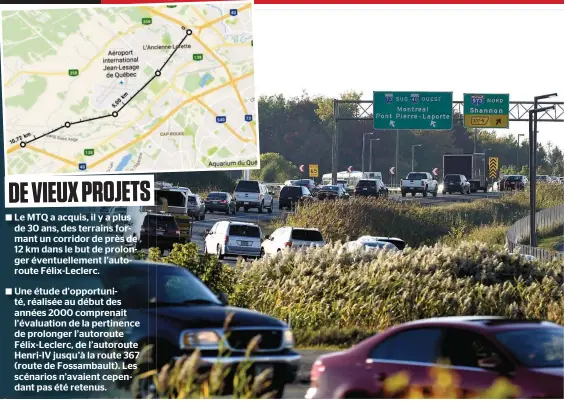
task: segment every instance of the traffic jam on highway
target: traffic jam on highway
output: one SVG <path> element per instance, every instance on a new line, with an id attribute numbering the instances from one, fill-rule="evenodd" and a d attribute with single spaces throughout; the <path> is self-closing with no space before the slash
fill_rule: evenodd
<path id="1" fill-rule="evenodd" d="M 395 326 L 376 334 L 347 350 L 317 355 L 305 361 L 300 350 L 296 350 L 290 324 L 252 310 L 229 307 L 227 295 L 213 293 L 185 268 L 138 261 L 130 265 L 150 275 L 158 288 L 149 292 L 166 294 L 154 318 L 169 329 L 153 333 L 160 342 L 177 345 L 167 347 L 167 357 L 176 358 L 195 349 L 201 349 L 203 370 L 217 363 L 234 368 L 248 360 L 252 362 L 251 376 L 262 377 L 268 372 L 269 384 L 257 396 L 264 394 L 277 398 L 290 394 L 291 398 L 346 398 L 403 397 L 404 393 L 385 393 L 385 381 L 400 371 L 407 372 L 424 389 L 432 386 L 432 379 L 423 371 L 437 365 L 438 360 L 449 359 L 464 393 L 488 388 L 497 377 L 510 377 L 520 388 L 520 397 L 563 398 L 563 349 L 559 360 L 545 354 L 548 344 L 563 344 L 563 326 L 543 321 L 524 321 L 488 316 L 437 318 L 415 321 Z M 435 177 L 437 172 L 410 172 L 396 189 L 384 184 L 381 173 L 348 171 L 338 173 L 336 182 L 332 185 L 331 174 L 324 175 L 318 184 L 312 179 L 291 179 L 282 184 L 268 184 L 254 180 L 239 180 L 233 192 L 213 191 L 202 197 L 189 189 L 162 182 L 156 183 L 154 207 L 110 209 L 107 213 L 124 213 L 131 216 L 130 228 L 125 234 L 140 251 L 156 246 L 167 253 L 175 243 L 198 243 L 202 254 L 215 256 L 220 260 L 227 258 L 264 258 L 291 250 L 298 251 L 306 247 L 325 247 L 326 241 L 321 231 L 314 227 L 282 226 L 266 236 L 253 217 L 263 216 L 267 219 L 281 216 L 308 202 L 329 202 L 357 197 L 390 197 L 395 193 L 399 202 L 408 194 L 412 196 L 465 195 L 478 191 L 523 190 L 528 181 L 520 175 L 511 175 L 494 182 L 487 180 L 485 154 L 457 155 L 444 155 L 444 178 L 440 184 Z M 407 244 L 400 238 L 365 235 L 343 244 L 343 252 L 360 250 L 367 251 L 402 252 Z M 151 398 L 152 383 L 136 383 L 135 398 Z M 249 356 L 245 350 L 256 335 L 261 337 L 259 345 Z M 230 394 L 233 376 L 228 375 L 223 393 Z M 224 336 L 227 340 L 228 356 L 220 355 Z M 232 313 L 233 317 L 228 330 L 224 326 L 224 319 Z M 538 180 L 551 182 L 552 177 L 540 176 Z M 169 280 L 174 288 L 174 294 L 167 288 Z M 204 223 L 209 227 L 198 233 Z M 138 287 L 148 287 L 144 280 Z M 136 294 L 146 294 L 138 288 Z M 473 173 L 480 170 L 483 175 Z"/>

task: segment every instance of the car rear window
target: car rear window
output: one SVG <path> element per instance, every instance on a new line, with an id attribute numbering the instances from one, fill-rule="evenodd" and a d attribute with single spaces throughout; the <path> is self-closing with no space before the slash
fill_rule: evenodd
<path id="1" fill-rule="evenodd" d="M 448 181 L 460 182 L 461 179 L 459 175 L 446 175 L 445 180 Z"/>
<path id="2" fill-rule="evenodd" d="M 257 181 L 239 181 L 236 187 L 235 191 L 238 192 L 243 192 L 260 193 L 259 184 Z"/>
<path id="3" fill-rule="evenodd" d="M 427 175 L 423 173 L 409 173 L 407 177 L 408 180 L 423 180 L 427 179 Z"/>
<path id="4" fill-rule="evenodd" d="M 300 187 L 298 186 L 287 186 L 282 188 L 280 192 L 279 197 L 298 196 L 302 196 L 302 191 Z"/>
<path id="5" fill-rule="evenodd" d="M 506 180 L 511 181 L 521 181 L 521 176 L 510 176 L 506 177 Z"/>
<path id="6" fill-rule="evenodd" d="M 225 193 L 210 193 L 209 195 L 208 193 L 207 199 L 215 200 L 226 199 L 227 199 L 227 194 Z"/>
<path id="7" fill-rule="evenodd" d="M 359 187 L 375 187 L 376 185 L 376 181 L 370 180 L 360 180 L 357 185 Z"/>
<path id="8" fill-rule="evenodd" d="M 175 218 L 171 216 L 166 216 L 146 215 L 143 224 L 145 228 L 177 228 L 177 224 Z"/>
<path id="9" fill-rule="evenodd" d="M 305 241 L 319 242 L 323 241 L 322 233 L 316 230 L 298 229 L 293 229 L 292 234 L 292 240 Z"/>
<path id="10" fill-rule="evenodd" d="M 187 196 L 187 198 L 188 202 L 193 203 L 197 202 L 196 201 L 196 197 L 194 196 Z"/>
<path id="11" fill-rule="evenodd" d="M 229 230 L 229 236 L 237 236 L 248 237 L 261 238 L 259 227 L 256 226 L 244 225 L 231 224 Z"/>

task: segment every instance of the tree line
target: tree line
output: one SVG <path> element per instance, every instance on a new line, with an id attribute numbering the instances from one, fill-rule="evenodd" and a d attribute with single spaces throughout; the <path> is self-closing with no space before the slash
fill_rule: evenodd
<path id="1" fill-rule="evenodd" d="M 281 94 L 259 97 L 259 112 L 261 162 L 262 170 L 253 172 L 250 176 L 270 182 L 281 182 L 288 179 L 308 176 L 308 164 L 319 165 L 319 176 L 331 172 L 331 162 L 333 128 L 333 99 L 320 96 L 310 96 L 305 92 L 300 96 L 287 98 Z M 475 136 L 473 130 L 464 127 L 461 115 L 454 113 L 453 129 L 442 131 L 399 131 L 397 178 L 405 176 L 412 168 L 412 145 L 422 145 L 415 148 L 414 169 L 420 171 L 431 171 L 435 168 L 442 169 L 443 153 L 460 153 L 485 152 L 487 157 L 498 157 L 502 173 L 528 172 L 529 144 L 527 138 L 522 137 L 519 146 L 517 134 L 509 130 L 506 135 L 498 136 L 493 131 L 482 130 Z M 389 168 L 396 165 L 396 131 L 386 131 L 374 130 L 372 120 L 340 121 L 338 172 L 352 166 L 354 170 L 361 170 L 363 133 L 373 132 L 373 136 L 367 136 L 365 151 L 365 171 L 369 171 L 370 139 L 380 139 L 372 142 L 372 170 L 382 172 L 385 182 L 391 182 Z M 233 181 L 241 177 L 241 171 L 210 173 L 180 173 L 166 174 L 167 178 L 197 187 L 220 187 L 233 186 Z M 557 146 L 539 143 L 537 148 L 538 174 L 563 176 L 563 153 Z M 354 104 L 341 105 L 340 117 L 354 117 L 359 113 Z M 360 100 L 362 93 L 350 90 L 339 97 L 343 100 Z M 305 173 L 298 172 L 299 165 L 305 165 Z"/>

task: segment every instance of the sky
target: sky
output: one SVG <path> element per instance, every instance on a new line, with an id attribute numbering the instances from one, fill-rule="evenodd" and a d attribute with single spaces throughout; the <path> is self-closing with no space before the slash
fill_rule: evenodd
<path id="1" fill-rule="evenodd" d="M 562 45 L 564 12 L 559 10 L 387 10 L 371 9 L 295 10 L 266 8 L 256 5 L 254 11 L 254 39 L 256 71 L 256 89 L 259 95 L 283 94 L 287 96 L 298 96 L 305 90 L 308 94 L 335 97 L 348 90 L 363 91 L 363 99 L 372 100 L 372 91 L 453 91 L 453 100 L 463 100 L 463 93 L 509 93 L 511 101 L 533 101 L 534 96 L 555 93 L 559 95 L 555 100 L 565 101 L 565 65 Z M 538 124 L 538 140 L 543 143 L 551 142 L 565 150 L 565 123 L 548 122 Z M 510 128 L 500 133 L 528 134 L 528 122 L 510 122 Z"/>

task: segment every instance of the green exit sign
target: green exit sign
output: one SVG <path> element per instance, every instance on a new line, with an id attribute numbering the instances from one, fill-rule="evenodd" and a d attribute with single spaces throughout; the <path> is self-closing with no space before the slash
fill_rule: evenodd
<path id="1" fill-rule="evenodd" d="M 193 60 L 196 61 L 202 61 L 203 59 L 203 54 L 193 54 Z"/>
<path id="2" fill-rule="evenodd" d="M 510 107 L 509 94 L 464 94 L 464 126 L 467 128 L 509 128 L 509 115 Z"/>
<path id="3" fill-rule="evenodd" d="M 84 149 L 84 155 L 87 156 L 93 156 L 94 154 L 94 149 Z"/>
<path id="4" fill-rule="evenodd" d="M 452 108 L 453 96 L 452 92 L 417 92 L 413 91 L 407 92 L 381 91 L 375 91 L 373 95 L 373 111 L 374 129 L 387 130 L 448 130 L 452 129 L 453 121 L 453 115 Z"/>
<path id="5" fill-rule="evenodd" d="M 74 76 L 78 76 L 79 74 L 79 70 L 77 69 L 69 69 L 68 72 L 69 76 L 74 77 Z"/>
<path id="6" fill-rule="evenodd" d="M 152 18 L 148 17 L 144 17 L 146 18 L 142 18 L 142 24 L 144 25 L 148 25 L 152 24 Z"/>

